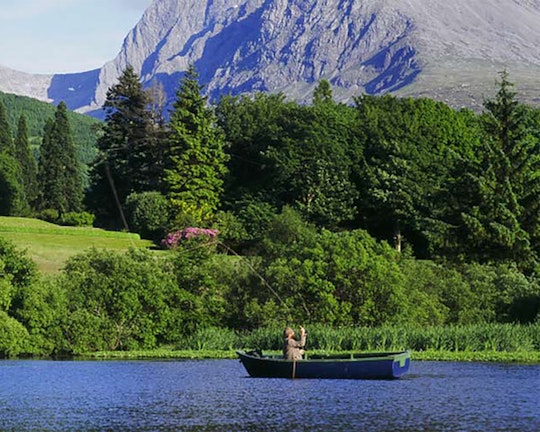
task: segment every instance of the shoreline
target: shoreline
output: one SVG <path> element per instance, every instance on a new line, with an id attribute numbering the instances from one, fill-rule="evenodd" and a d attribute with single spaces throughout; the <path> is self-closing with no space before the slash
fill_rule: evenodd
<path id="1" fill-rule="evenodd" d="M 164 360 L 168 359 L 173 360 L 205 360 L 238 359 L 235 350 L 222 351 L 218 350 L 157 350 L 133 351 L 105 351 L 83 354 L 74 356 L 72 360 Z M 508 352 L 486 351 L 411 351 L 411 357 L 412 361 L 441 361 L 464 362 L 491 362 L 495 363 L 540 364 L 540 351 L 522 351 Z M 308 352 L 308 359 L 310 354 L 342 354 L 351 352 L 325 352 L 314 350 Z M 264 352 L 268 354 L 275 354 L 278 352 L 269 350 Z"/>

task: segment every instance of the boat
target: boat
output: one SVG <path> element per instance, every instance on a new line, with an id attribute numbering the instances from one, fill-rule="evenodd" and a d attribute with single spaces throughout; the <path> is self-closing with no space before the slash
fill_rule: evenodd
<path id="1" fill-rule="evenodd" d="M 369 353 L 354 353 L 342 355 L 319 355 L 313 354 L 304 359 L 295 361 L 291 360 L 285 360 L 282 356 L 272 355 L 265 355 L 259 350 L 252 351 L 237 351 L 239 359 L 251 377 L 260 378 L 282 378 L 349 379 L 396 379 L 401 377 L 409 371 L 411 360 L 410 351 Z"/>

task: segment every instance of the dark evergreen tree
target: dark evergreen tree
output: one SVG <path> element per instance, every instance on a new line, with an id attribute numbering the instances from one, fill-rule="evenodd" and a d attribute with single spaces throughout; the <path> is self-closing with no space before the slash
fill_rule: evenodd
<path id="1" fill-rule="evenodd" d="M 177 91 L 169 123 L 170 133 L 168 142 L 167 163 L 165 174 L 166 193 L 172 205 L 178 225 L 193 224 L 209 224 L 220 205 L 227 158 L 224 148 L 223 134 L 217 126 L 213 111 L 207 105 L 207 98 L 202 95 L 202 87 L 198 81 L 198 74 L 193 65 L 190 65 Z"/>
<path id="2" fill-rule="evenodd" d="M 4 105 L 0 100 L 0 214 L 10 216 L 16 216 L 25 215 L 28 209 L 22 183 L 21 167 L 16 157 L 14 144 L 10 126 L 7 119 L 7 113 Z"/>
<path id="3" fill-rule="evenodd" d="M 9 154 L 14 155 L 13 138 L 10 126 L 8 122 L 7 117 L 6 109 L 3 103 L 0 101 L 0 152 L 6 152 Z"/>
<path id="4" fill-rule="evenodd" d="M 37 164 L 30 147 L 28 137 L 28 132 L 25 115 L 21 115 L 18 122 L 17 133 L 15 141 L 15 147 L 16 157 L 20 165 L 22 178 L 23 187 L 26 196 L 26 200 L 30 206 L 33 204 L 36 199 L 38 194 L 37 173 Z"/>
<path id="5" fill-rule="evenodd" d="M 539 256 L 540 208 L 540 138 L 538 128 L 540 124 L 535 121 L 534 112 L 516 100 L 516 94 L 506 72 L 502 72 L 499 91 L 494 99 L 485 102 L 485 113 L 478 119 L 485 133 L 478 149 L 478 159 L 464 160 L 462 165 L 463 173 L 450 187 L 455 191 L 463 191 L 458 196 L 456 207 L 459 211 L 459 218 L 454 218 L 453 229 L 448 234 L 455 240 L 446 242 L 453 247 L 450 253 L 461 258 L 465 257 L 482 262 L 504 261 L 517 263 L 521 268 L 532 269 Z"/>
<path id="6" fill-rule="evenodd" d="M 0 215 L 7 216 L 17 216 L 26 215 L 27 211 L 25 204 L 24 192 L 22 188 L 22 184 L 20 180 L 20 168 L 16 159 L 6 152 L 0 152 Z"/>
<path id="7" fill-rule="evenodd" d="M 132 66 L 128 66 L 119 78 L 118 83 L 109 89 L 103 108 L 106 115 L 102 133 L 98 140 L 99 155 L 90 172 L 91 184 L 89 204 L 100 218 L 119 221 L 123 213 L 123 207 L 128 194 L 158 189 L 160 173 L 156 171 L 156 167 L 161 165 L 155 160 L 155 152 L 151 144 L 157 145 L 157 141 L 148 139 L 152 128 L 152 117 L 149 108 L 148 96 L 143 89 L 140 78 L 135 72 Z"/>
<path id="8" fill-rule="evenodd" d="M 38 179 L 40 188 L 39 203 L 39 209 L 53 209 L 59 212 L 59 216 L 67 212 L 74 212 L 82 210 L 83 188 L 83 183 L 81 167 L 76 154 L 67 114 L 67 108 L 64 102 L 60 102 L 55 113 L 55 119 L 47 122 L 45 126 L 38 167 Z"/>

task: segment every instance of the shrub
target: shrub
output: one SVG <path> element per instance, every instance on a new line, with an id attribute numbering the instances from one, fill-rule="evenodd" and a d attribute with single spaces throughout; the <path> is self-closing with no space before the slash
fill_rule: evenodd
<path id="1" fill-rule="evenodd" d="M 59 213 L 57 210 L 53 209 L 43 209 L 36 215 L 38 219 L 53 223 L 58 223 L 59 219 Z"/>
<path id="2" fill-rule="evenodd" d="M 4 312 L 0 310 L 0 357 L 2 358 L 13 357 L 25 352 L 28 341 L 28 332 L 21 323 L 10 317 Z"/>
<path id="3" fill-rule="evenodd" d="M 96 217 L 92 214 L 87 212 L 69 212 L 64 214 L 63 214 L 60 220 L 61 225 L 72 226 L 92 226 Z"/>
<path id="4" fill-rule="evenodd" d="M 127 215 L 130 226 L 132 230 L 140 234 L 142 238 L 149 239 L 158 242 L 164 235 L 169 222 L 170 212 L 170 206 L 167 198 L 158 192 L 144 192 L 142 193 L 133 193 L 128 196 L 126 200 Z"/>

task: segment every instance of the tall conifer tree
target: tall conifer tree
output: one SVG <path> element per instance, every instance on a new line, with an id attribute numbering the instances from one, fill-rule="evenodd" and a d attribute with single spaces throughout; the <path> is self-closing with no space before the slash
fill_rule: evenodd
<path id="1" fill-rule="evenodd" d="M 31 206 L 37 197 L 38 186 L 37 183 L 37 165 L 29 144 L 28 136 L 28 132 L 25 115 L 21 115 L 19 119 L 15 144 L 16 157 L 19 163 L 21 170 L 22 180 L 23 186 L 28 204 Z"/>
<path id="2" fill-rule="evenodd" d="M 167 165 L 165 172 L 165 182 L 168 196 L 177 216 L 178 225 L 193 224 L 206 224 L 211 220 L 219 206 L 223 187 L 223 178 L 226 172 L 225 164 L 227 160 L 227 156 L 224 151 L 224 139 L 221 131 L 217 128 L 214 114 L 211 109 L 207 107 L 207 98 L 202 95 L 202 87 L 198 81 L 198 74 L 193 65 L 189 66 L 176 94 L 176 98 L 170 118 L 170 133 L 168 142 Z"/>
<path id="3" fill-rule="evenodd" d="M 157 140 L 151 139 L 153 129 L 152 122 L 152 114 L 149 108 L 149 99 L 143 88 L 139 77 L 131 66 L 128 66 L 119 78 L 118 83 L 110 88 L 107 93 L 107 98 L 103 107 L 106 115 L 102 135 L 98 140 L 98 147 L 100 154 L 91 171 L 91 205 L 98 215 L 109 220 L 118 220 L 122 214 L 122 208 L 128 195 L 134 192 L 141 192 L 157 190 L 161 174 L 156 167 L 161 165 L 155 159 L 157 153 L 152 146 L 159 144 Z"/>
<path id="4" fill-rule="evenodd" d="M 67 114 L 67 108 L 64 102 L 60 102 L 55 113 L 54 120 L 50 120 L 46 123 L 39 161 L 38 177 L 40 189 L 39 205 L 41 209 L 49 208 L 57 210 L 60 216 L 66 212 L 78 211 L 82 210 L 83 184 L 81 167 L 76 154 Z"/>
<path id="5" fill-rule="evenodd" d="M 7 117 L 6 109 L 3 103 L 0 100 L 0 152 L 6 152 L 12 155 L 14 154 L 13 141 L 11 129 L 8 122 Z"/>

